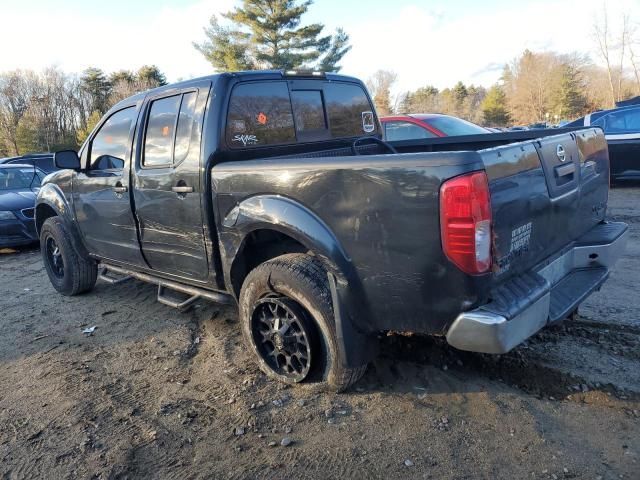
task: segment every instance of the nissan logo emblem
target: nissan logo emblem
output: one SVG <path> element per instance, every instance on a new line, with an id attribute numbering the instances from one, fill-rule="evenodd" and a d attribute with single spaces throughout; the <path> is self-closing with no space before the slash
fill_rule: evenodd
<path id="1" fill-rule="evenodd" d="M 556 149 L 556 153 L 558 158 L 560 161 L 560 162 L 564 162 L 566 159 L 565 149 L 564 148 L 562 144 L 558 144 Z"/>

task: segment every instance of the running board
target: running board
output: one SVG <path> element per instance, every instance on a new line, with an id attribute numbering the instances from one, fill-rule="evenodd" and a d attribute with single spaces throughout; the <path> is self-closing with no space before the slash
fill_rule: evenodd
<path id="1" fill-rule="evenodd" d="M 188 310 L 192 306 L 194 302 L 202 298 L 200 294 L 194 294 L 190 296 L 184 300 L 180 301 L 179 299 L 171 298 L 169 294 L 168 296 L 166 290 L 167 287 L 162 285 L 158 285 L 157 301 L 163 304 L 177 309 L 183 312 Z"/>
<path id="2" fill-rule="evenodd" d="M 107 283 L 112 285 L 116 285 L 127 281 L 134 278 L 130 275 L 123 274 L 120 278 L 115 278 L 108 275 L 109 270 L 105 265 L 101 265 L 99 272 L 98 278 L 103 281 Z"/>
<path id="3" fill-rule="evenodd" d="M 216 292 L 175 282 L 144 273 L 120 267 L 107 264 L 100 264 L 99 268 L 100 274 L 99 278 L 110 284 L 116 284 L 121 283 L 132 278 L 145 282 L 158 285 L 158 293 L 157 300 L 163 304 L 183 311 L 189 308 L 196 301 L 201 298 L 206 299 L 221 304 L 232 304 L 236 302 L 231 295 L 221 292 Z M 172 298 L 167 294 L 167 290 L 173 291 L 188 295 L 186 300 Z M 108 271 L 122 276 L 122 278 L 114 278 L 108 275 Z"/>

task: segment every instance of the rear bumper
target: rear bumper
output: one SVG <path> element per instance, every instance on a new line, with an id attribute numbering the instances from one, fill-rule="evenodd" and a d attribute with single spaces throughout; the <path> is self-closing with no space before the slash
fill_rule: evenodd
<path id="1" fill-rule="evenodd" d="M 477 309 L 460 314 L 449 328 L 446 337 L 449 344 L 461 350 L 498 354 L 507 352 L 547 325 L 563 319 L 607 280 L 610 270 L 625 250 L 628 232 L 626 223 L 615 222 L 599 224 L 562 253 L 538 266 L 530 273 L 510 280 L 492 291 L 491 302 Z"/>

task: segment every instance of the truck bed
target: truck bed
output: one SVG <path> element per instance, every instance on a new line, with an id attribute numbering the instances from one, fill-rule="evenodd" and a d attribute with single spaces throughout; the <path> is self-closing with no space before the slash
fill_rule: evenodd
<path id="1" fill-rule="evenodd" d="M 489 134 L 464 137 L 395 142 L 398 154 L 381 153 L 383 148 L 376 145 L 358 147 L 360 156 L 354 156 L 350 148 L 303 152 L 285 157 L 220 163 L 212 169 L 212 183 L 215 187 L 220 238 L 226 252 L 234 251 L 237 236 L 232 232 L 257 211 L 266 211 L 282 197 L 291 201 L 281 221 L 298 205 L 322 222 L 344 251 L 354 272 L 349 280 L 355 291 L 362 291 L 364 315 L 359 315 L 365 330 L 404 330 L 444 334 L 461 311 L 467 311 L 487 303 L 496 287 L 529 271 L 546 258 L 550 258 L 604 220 L 608 189 L 608 158 L 604 136 L 596 129 L 555 129 L 551 130 Z M 487 274 L 469 275 L 460 271 L 443 254 L 440 235 L 438 192 L 442 182 L 455 176 L 484 169 L 489 179 L 493 220 L 493 269 Z M 567 151 L 567 165 L 574 169 L 560 185 L 556 184 L 555 144 L 564 144 Z M 268 223 L 277 223 L 281 219 L 270 217 Z"/>

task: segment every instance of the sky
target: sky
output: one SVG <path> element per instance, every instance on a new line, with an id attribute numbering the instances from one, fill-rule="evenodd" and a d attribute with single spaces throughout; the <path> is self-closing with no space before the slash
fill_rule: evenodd
<path id="1" fill-rule="evenodd" d="M 593 61 L 599 62 L 592 34 L 594 20 L 602 15 L 603 3 L 607 4 L 611 26 L 617 30 L 622 12 L 627 12 L 636 22 L 640 22 L 640 0 L 445 0 L 414 1 L 408 0 L 316 0 L 304 18 L 302 23 L 321 22 L 328 32 L 342 26 L 350 36 L 352 49 L 342 60 L 342 73 L 365 79 L 378 69 L 394 70 L 398 76 L 396 92 L 412 90 L 429 84 L 442 89 L 459 81 L 487 86 L 497 81 L 505 64 L 527 50 L 566 53 L 577 51 L 590 54 Z M 109 72 L 121 69 L 135 69 L 144 64 L 156 64 L 166 75 L 170 82 L 213 73 L 213 69 L 193 47 L 191 42 L 204 40 L 203 30 L 212 14 L 228 11 L 239 2 L 230 0 L 0 0 L 0 72 L 17 69 L 40 69 L 55 65 L 68 72 L 79 72 L 92 65 Z"/>

